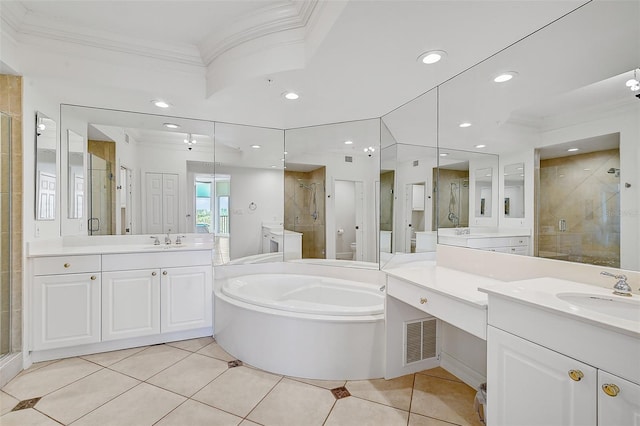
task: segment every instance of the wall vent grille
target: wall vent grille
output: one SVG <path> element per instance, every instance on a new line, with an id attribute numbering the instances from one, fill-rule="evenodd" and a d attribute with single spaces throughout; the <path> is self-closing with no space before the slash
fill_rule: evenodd
<path id="1" fill-rule="evenodd" d="M 351 156 L 345 156 L 345 162 L 352 163 L 353 161 L 353 157 Z"/>
<path id="2" fill-rule="evenodd" d="M 419 164 L 419 160 L 414 160 L 413 163 L 413 167 L 417 167 Z"/>
<path id="3" fill-rule="evenodd" d="M 405 323 L 405 364 L 409 364 L 423 360 L 436 357 L 437 324 L 435 318 L 429 318 Z"/>

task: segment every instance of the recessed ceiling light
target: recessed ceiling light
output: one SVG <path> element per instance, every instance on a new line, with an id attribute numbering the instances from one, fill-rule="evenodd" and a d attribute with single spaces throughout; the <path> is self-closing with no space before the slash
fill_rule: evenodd
<path id="1" fill-rule="evenodd" d="M 251 148 L 257 149 L 261 148 L 261 146 L 256 144 L 257 145 L 251 145 Z"/>
<path id="2" fill-rule="evenodd" d="M 440 153 L 439 156 L 444 157 L 450 155 L 447 153 Z"/>
<path id="3" fill-rule="evenodd" d="M 349 145 L 353 144 L 353 141 L 349 140 L 347 140 L 343 142 L 345 143 L 343 144 Z"/>
<path id="4" fill-rule="evenodd" d="M 280 158 L 282 159 L 280 160 L 284 162 L 286 160 L 284 158 Z"/>
<path id="5" fill-rule="evenodd" d="M 286 151 L 284 151 L 284 155 L 287 155 L 289 153 Z"/>
<path id="6" fill-rule="evenodd" d="M 481 149 L 479 148 L 484 148 L 487 146 L 484 144 L 477 144 L 479 145 L 475 145 L 475 148 Z"/>
<path id="7" fill-rule="evenodd" d="M 275 168 L 278 166 L 274 165 L 271 165 L 271 168 Z"/>
<path id="8" fill-rule="evenodd" d="M 490 177 L 493 175 L 489 174 L 485 174 L 485 177 Z"/>
<path id="9" fill-rule="evenodd" d="M 459 123 L 459 127 L 464 128 L 470 127 L 472 124 L 468 122 L 464 122 L 460 124 Z"/>
<path id="10" fill-rule="evenodd" d="M 176 124 L 172 123 L 164 123 L 163 126 L 167 128 L 173 129 L 177 129 L 181 127 L 180 126 Z"/>
<path id="11" fill-rule="evenodd" d="M 514 78 L 517 74 L 517 72 L 511 71 L 507 72 L 505 72 L 500 74 L 495 77 L 494 77 L 493 81 L 497 83 L 501 83 L 506 82 Z"/>
<path id="12" fill-rule="evenodd" d="M 447 55 L 445 51 L 439 50 L 432 50 L 422 54 L 418 57 L 418 61 L 425 64 L 433 64 L 438 62 L 442 59 Z"/>
<path id="13" fill-rule="evenodd" d="M 298 94 L 294 92 L 285 92 L 283 95 L 285 99 L 290 100 L 295 100 L 299 99 L 299 94 Z"/>
<path id="14" fill-rule="evenodd" d="M 579 150 L 579 148 L 570 148 L 566 151 L 571 152 L 575 152 Z"/>
<path id="15" fill-rule="evenodd" d="M 162 100 L 153 100 L 151 101 L 156 107 L 163 108 L 167 108 L 171 105 L 167 102 Z"/>

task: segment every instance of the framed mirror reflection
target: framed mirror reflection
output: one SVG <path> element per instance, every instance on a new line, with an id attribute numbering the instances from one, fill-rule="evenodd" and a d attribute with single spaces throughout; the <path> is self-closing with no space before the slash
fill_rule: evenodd
<path id="1" fill-rule="evenodd" d="M 35 177 L 36 187 L 35 216 L 36 220 L 55 220 L 56 216 L 56 207 L 58 179 L 58 164 L 57 125 L 55 121 L 44 114 L 40 112 L 36 112 L 36 122 Z"/>

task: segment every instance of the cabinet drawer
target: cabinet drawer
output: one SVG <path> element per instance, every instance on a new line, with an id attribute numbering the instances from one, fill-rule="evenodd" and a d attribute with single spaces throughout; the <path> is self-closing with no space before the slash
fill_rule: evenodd
<path id="1" fill-rule="evenodd" d="M 99 272 L 101 269 L 101 255 L 81 255 L 79 256 L 67 256 L 45 257 L 33 258 L 34 275 L 48 275 L 67 274 L 89 272 Z"/>
<path id="2" fill-rule="evenodd" d="M 103 271 L 113 271 L 132 270 L 156 268 L 167 267 L 178 267 L 187 265 L 191 266 L 212 264 L 212 254 L 211 250 L 191 250 L 181 251 L 174 251 L 124 254 L 107 254 L 103 255 Z"/>
<path id="3" fill-rule="evenodd" d="M 431 290 L 422 286 L 415 285 L 408 282 L 389 277 L 387 288 L 388 295 L 404 302 L 418 309 L 438 318 L 486 341 L 487 315 L 487 311 L 485 306 L 481 306 L 475 307 L 458 299 Z"/>

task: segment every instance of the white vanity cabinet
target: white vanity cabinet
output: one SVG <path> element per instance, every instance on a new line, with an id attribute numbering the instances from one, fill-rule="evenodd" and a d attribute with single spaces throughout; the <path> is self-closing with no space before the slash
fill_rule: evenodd
<path id="1" fill-rule="evenodd" d="M 640 385 L 631 382 L 601 370 L 598 370 L 598 426 L 613 426 L 632 425 L 637 426 L 640 422 Z"/>
<path id="2" fill-rule="evenodd" d="M 596 403 L 597 396 L 595 391 L 598 381 L 598 374 L 595 368 L 553 351 L 498 329 L 490 326 L 488 330 L 488 375 L 492 389 L 488 401 L 488 425 L 516 425 L 520 424 L 539 425 L 595 425 L 597 416 Z"/>
<path id="3" fill-rule="evenodd" d="M 88 256 L 68 256 L 35 258 L 33 264 L 33 324 L 32 347 L 35 351 L 100 342 L 100 294 L 101 288 L 100 255 L 90 255 Z"/>
<path id="4" fill-rule="evenodd" d="M 160 317 L 161 321 L 160 328 L 162 333 L 186 330 L 212 326 L 213 315 L 212 308 L 213 303 L 212 288 L 212 266 L 193 266 L 189 267 L 162 268 L 161 273 Z"/>
<path id="5" fill-rule="evenodd" d="M 141 269 L 143 270 L 111 271 L 103 273 L 102 296 L 102 341 L 110 340 L 150 335 L 160 333 L 160 273 L 158 269 Z"/>
<path id="6" fill-rule="evenodd" d="M 489 251 L 508 253 L 520 255 L 529 255 L 530 236 L 494 236 L 474 235 L 472 230 L 472 234 L 450 235 L 438 235 L 438 242 L 442 244 L 466 247 L 479 249 Z"/>

